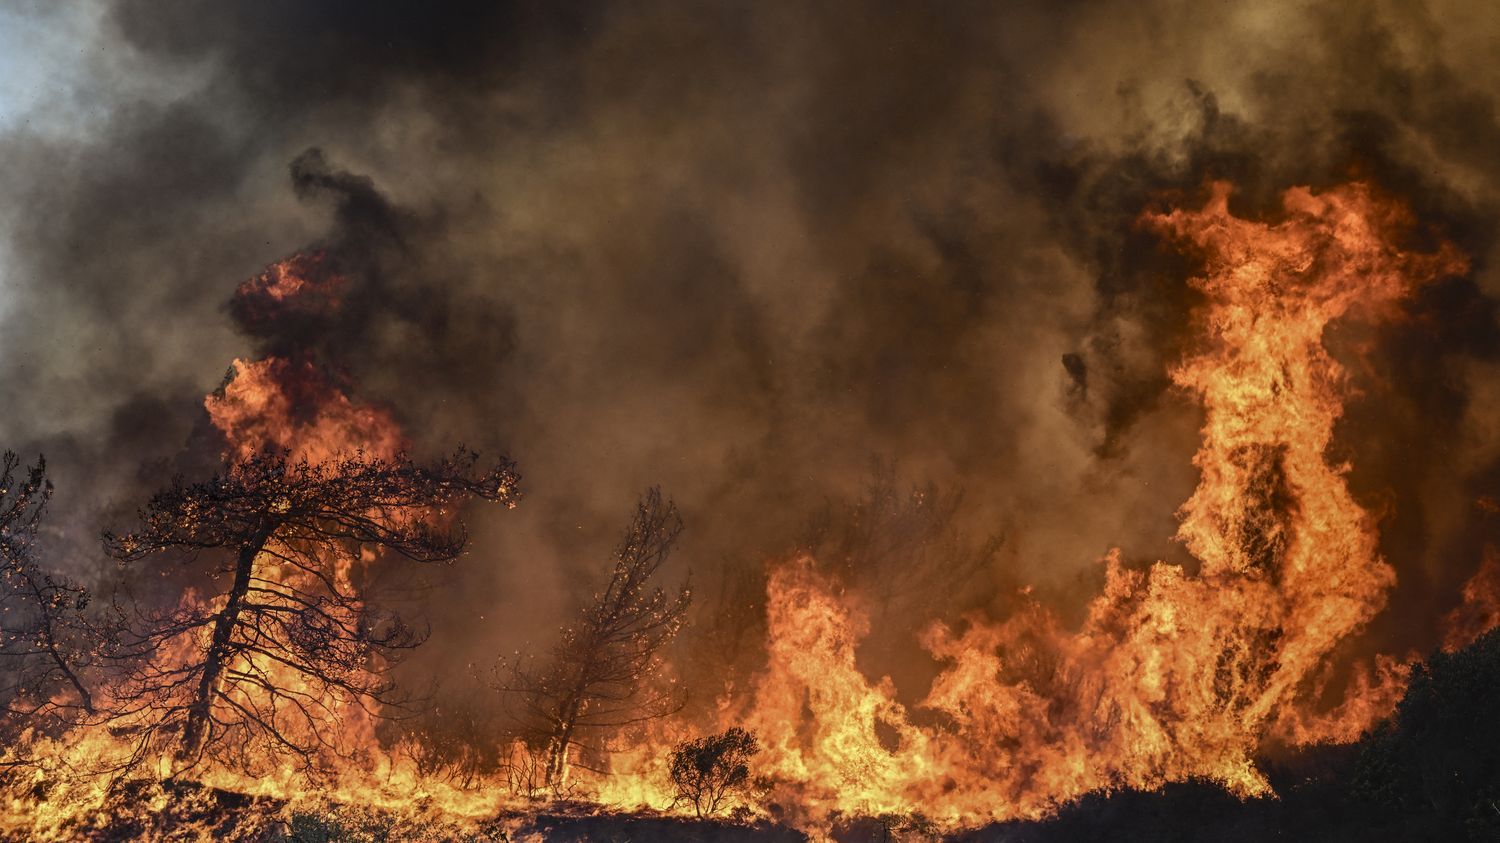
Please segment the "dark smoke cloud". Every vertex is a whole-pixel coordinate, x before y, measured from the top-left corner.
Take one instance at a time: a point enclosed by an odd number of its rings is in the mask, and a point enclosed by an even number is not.
[[[75,134],[9,129],[0,184],[10,249],[0,363],[4,444],[47,453],[59,476],[58,520],[78,528],[73,565],[94,565],[90,531],[136,503],[190,449],[202,404],[230,361],[294,341],[345,367],[370,398],[391,404],[423,450],[463,443],[519,459],[530,494],[523,508],[476,525],[476,553],[450,577],[431,658],[459,663],[534,639],[594,577],[636,494],[658,482],[679,500],[690,524],[682,556],[708,585],[788,547],[820,504],[857,493],[873,454],[893,459],[908,476],[966,490],[959,526],[972,536],[1006,535],[994,572],[971,583],[972,601],[1003,606],[1002,583],[1033,581],[1078,603],[1096,583],[1094,560],[1114,544],[1132,558],[1189,561],[1172,541],[1175,508],[1191,493],[1198,412],[1164,375],[1187,341],[1190,265],[1133,224],[1144,208],[1199,200],[1206,179],[1234,179],[1240,213],[1269,213],[1285,187],[1368,178],[1411,203],[1427,237],[1454,238],[1475,260],[1472,275],[1427,288],[1401,324],[1335,336],[1362,392],[1338,432],[1360,498],[1383,514],[1384,549],[1402,574],[1394,609],[1373,633],[1383,646],[1429,646],[1433,626],[1500,526],[1473,503],[1500,477],[1500,367],[1492,260],[1500,194],[1497,20],[1470,20],[1459,2],[1306,8],[1299,4],[1047,3],[626,4],[265,2],[252,4],[126,0],[106,5],[90,79],[121,72],[163,83],[94,91],[100,115]],[[225,307],[236,284],[295,250],[327,249],[359,284],[350,308],[309,336],[240,335]]]

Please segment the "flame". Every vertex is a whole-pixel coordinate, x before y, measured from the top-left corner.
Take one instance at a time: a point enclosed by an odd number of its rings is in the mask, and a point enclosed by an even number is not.
[[[1443,649],[1451,653],[1472,643],[1487,631],[1500,625],[1500,549],[1488,547],[1485,552],[1481,566],[1464,586],[1462,592],[1462,602],[1445,617]]]
[[[231,314],[242,327],[254,334],[274,334],[289,325],[305,327],[308,322],[329,320],[341,310],[349,279],[333,270],[326,255],[320,251],[310,254],[298,254],[270,266],[259,275],[243,282],[236,290],[230,304]]]
[[[855,665],[855,646],[868,627],[865,618],[834,596],[830,584],[813,573],[811,558],[802,557],[772,572],[768,586],[768,655],[771,667],[753,687],[754,705],[743,721],[760,736],[768,756],[763,765],[769,774],[784,781],[781,796],[790,807],[817,817],[839,808],[873,815],[903,808],[909,778],[928,764],[924,735],[909,724],[907,713],[896,700],[888,679],[872,685]]]
[[[310,773],[270,758],[246,757],[237,768],[214,763],[192,770],[191,777],[203,787],[268,799],[267,818],[286,817],[294,810],[318,810],[340,803],[411,813],[416,805],[434,806],[449,822],[495,816],[500,804],[497,793],[462,789],[421,776],[408,754],[382,745],[375,731],[380,714],[368,701],[321,694],[302,673],[285,665],[240,654],[229,669],[264,676],[270,683],[318,704],[302,707],[265,705],[266,700],[236,699],[235,703],[257,711],[267,711],[278,732],[317,748],[318,768]],[[357,452],[387,460],[403,450],[407,442],[390,410],[352,398],[346,384],[302,354],[235,361],[225,385],[203,400],[209,421],[223,436],[225,461],[236,462],[268,449],[286,452],[292,461],[324,462]],[[45,801],[21,798],[6,788],[10,818],[0,828],[19,828],[32,839],[73,839],[94,820],[123,806],[108,770],[132,754],[129,717],[102,728],[79,728],[64,741],[39,741],[38,756],[47,761],[35,770],[36,782],[49,790]],[[258,333],[290,319],[332,316],[340,305],[345,279],[328,271],[321,255],[295,255],[238,287],[232,309],[245,327]],[[206,648],[211,629],[200,625],[172,639],[153,656],[163,671],[189,662]],[[257,576],[290,589],[316,593],[315,576],[264,552],[257,560]],[[326,572],[342,591],[352,591],[357,566],[375,563],[374,555],[330,550]],[[167,753],[140,765],[139,772],[155,778],[149,799],[159,809],[180,797],[166,793],[159,784],[177,775],[179,760]],[[228,595],[203,596],[190,590],[181,597],[182,606],[220,610]],[[241,696],[265,692],[248,685],[232,689]],[[189,840],[193,828],[173,828],[173,834]],[[203,827],[200,839],[218,839],[211,828]],[[117,710],[129,710],[129,699],[116,698]],[[122,688],[105,688],[106,697],[118,697]]]
[[[1303,187],[1285,192],[1280,222],[1241,219],[1229,212],[1229,185],[1218,183],[1204,208],[1144,215],[1142,224],[1201,256],[1205,272],[1190,282],[1202,295],[1193,350],[1169,372],[1175,384],[1199,398],[1205,413],[1197,490],[1181,508],[1178,537],[1200,564],[1195,572],[1160,561],[1142,570],[1127,566],[1117,550],[1106,559],[1105,584],[1078,630],[1066,631],[1038,605],[1001,624],[971,618],[961,632],[933,625],[921,640],[945,668],[915,713],[898,704],[888,680],[870,682],[858,671],[853,654],[867,622],[801,559],[777,570],[769,579],[769,664],[741,721],[761,731],[781,797],[824,822],[836,813],[920,812],[950,824],[1037,816],[1090,790],[1126,786],[1147,789],[1191,777],[1207,777],[1244,796],[1269,790],[1253,759],[1268,739],[1298,743],[1354,739],[1393,707],[1404,681],[1404,661],[1384,655],[1356,670],[1337,706],[1323,701],[1341,647],[1383,608],[1395,574],[1379,556],[1374,520],[1353,498],[1344,477],[1350,467],[1329,463],[1326,453],[1350,387],[1345,371],[1323,344],[1327,326],[1341,319],[1387,320],[1422,283],[1465,270],[1465,262],[1449,244],[1428,255],[1403,251],[1397,244],[1412,222],[1401,206],[1356,183],[1317,194]]]
[[[406,441],[391,413],[386,409],[352,400],[333,378],[310,361],[271,357],[255,361],[233,360],[230,381],[203,401],[211,422],[224,436],[229,459],[243,459],[267,448],[289,452],[291,459],[321,462],[358,450],[377,457],[390,458],[403,449]]]
[[[855,658],[871,622],[860,600],[805,554],[770,566],[767,584],[767,666],[750,681],[727,689],[707,722],[664,720],[638,727],[606,773],[580,772],[578,793],[612,805],[674,810],[666,769],[671,746],[708,728],[748,727],[761,739],[755,772],[768,778],[767,809],[814,833],[829,833],[838,816],[920,813],[948,829],[1000,819],[1040,817],[1089,791],[1206,777],[1243,796],[1269,791],[1254,758],[1270,742],[1351,741],[1394,707],[1411,657],[1378,654],[1350,663],[1351,641],[1384,606],[1396,577],[1379,553],[1375,520],[1349,493],[1346,465],[1331,463],[1327,452],[1352,384],[1324,342],[1329,326],[1344,320],[1389,321],[1422,284],[1466,269],[1451,244],[1423,254],[1400,247],[1413,222],[1402,206],[1362,184],[1286,191],[1279,220],[1247,220],[1230,213],[1228,184],[1218,183],[1203,208],[1144,214],[1141,224],[1201,259],[1193,344],[1168,374],[1204,411],[1198,488],[1180,508],[1178,536],[1197,565],[1129,564],[1118,549],[1103,559],[1103,587],[1076,628],[1068,628],[1024,588],[1022,609],[1002,620],[972,615],[955,626],[930,623],[919,640],[942,669],[918,704],[903,706],[890,679],[871,680]],[[280,351],[261,360],[234,362],[233,377],[204,404],[232,459],[272,446],[316,462],[356,449],[388,457],[406,442],[389,410],[354,399],[340,379],[305,356]],[[352,704],[329,710],[349,750],[330,757],[318,783],[286,769],[251,779],[244,770],[209,769],[203,784],[274,799],[278,805],[348,803],[475,821],[527,796],[501,776],[466,790],[422,777],[399,748],[382,746],[372,714]],[[57,745],[37,780],[52,790],[41,802],[2,788],[13,826],[38,839],[71,837],[113,799],[90,761],[119,752],[119,737],[86,727]],[[297,256],[240,286],[233,309],[250,330],[266,333],[286,319],[332,318],[347,283],[319,256]],[[1460,646],[1500,620],[1500,557],[1491,552],[1448,621],[1448,647]],[[339,559],[332,566],[346,578],[357,560]]]

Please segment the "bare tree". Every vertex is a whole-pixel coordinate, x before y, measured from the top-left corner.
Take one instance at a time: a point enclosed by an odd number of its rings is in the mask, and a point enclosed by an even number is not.
[[[546,667],[532,671],[517,665],[501,689],[518,693],[522,702],[522,731],[544,755],[542,782],[555,793],[565,786],[575,746],[602,752],[606,748],[586,741],[627,726],[667,715],[681,708],[683,701],[675,686],[656,681],[660,670],[659,650],[679,631],[690,602],[690,590],[684,585],[672,596],[652,584],[683,529],[678,509],[653,488],[641,499],[624,539],[615,552],[615,563],[607,585],[564,632]]]
[[[12,738],[23,728],[38,725],[44,714],[93,713],[94,699],[79,672],[93,657],[100,641],[82,613],[90,600],[87,590],[67,578],[42,570],[35,553],[36,534],[54,488],[45,473],[45,461],[39,458],[36,464],[23,471],[17,454],[7,451],[0,459],[0,738]]]
[[[187,770],[209,757],[250,770],[257,760],[286,760],[310,770],[321,750],[339,751],[334,728],[348,705],[376,714],[392,698],[386,671],[401,651],[418,645],[425,637],[393,613],[368,606],[357,575],[358,561],[382,550],[423,563],[450,561],[462,552],[468,538],[454,510],[469,497],[515,505],[517,476],[508,460],[480,471],[476,454],[463,450],[431,467],[418,466],[405,456],[389,460],[357,454],[324,462],[290,461],[284,454],[264,453],[239,461],[204,483],[174,485],[156,494],[140,513],[141,524],[135,532],[105,535],[106,549],[125,564],[165,554],[211,555],[215,580],[229,574],[229,583],[167,611],[139,611],[121,655],[134,659],[114,719],[139,733],[135,761],[154,745],[176,742],[175,754]]]

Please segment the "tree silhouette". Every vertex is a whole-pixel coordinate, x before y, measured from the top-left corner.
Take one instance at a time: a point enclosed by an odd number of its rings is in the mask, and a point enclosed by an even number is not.
[[[423,563],[449,561],[460,555],[468,539],[455,508],[469,497],[515,505],[517,476],[508,460],[479,471],[477,455],[461,449],[455,456],[424,468],[403,455],[389,460],[357,454],[322,462],[290,461],[287,455],[267,452],[239,461],[208,481],[185,486],[180,480],[154,496],[141,511],[138,530],[105,536],[106,549],[124,564],[170,554],[212,555],[215,580],[231,575],[213,594],[192,596],[170,611],[138,611],[120,655],[132,661],[114,719],[139,735],[133,762],[154,747],[175,741],[175,755],[187,770],[209,757],[252,771],[260,761],[286,760],[310,770],[321,750],[339,751],[336,732],[342,713],[373,712],[393,700],[386,672],[402,651],[417,646],[425,637],[394,613],[369,606],[361,589],[361,568],[383,550]]]
[[[669,774],[675,790],[676,800],[692,804],[698,817],[715,814],[735,795],[748,791],[753,786],[748,763],[761,749],[754,733],[739,727],[732,727],[724,732],[677,744],[672,755]]]
[[[584,742],[625,726],[668,715],[683,706],[677,688],[655,681],[661,667],[656,654],[679,631],[690,602],[690,591],[684,585],[674,597],[651,584],[684,528],[677,508],[653,487],[642,499],[616,555],[609,583],[565,630],[546,667],[536,671],[516,666],[506,690],[518,693],[522,700],[522,729],[529,743],[543,753],[542,783],[556,793],[565,786],[575,745],[601,752],[604,746]]]
[[[1409,686],[1394,715],[1364,739],[1352,788],[1375,814],[1400,829],[1402,839],[1500,839],[1500,718],[1500,630],[1491,630],[1463,649],[1451,653],[1439,651],[1412,667]]]
[[[80,676],[80,669],[91,660],[100,641],[82,614],[90,599],[87,590],[67,578],[43,570],[36,557],[34,540],[54,488],[46,476],[44,459],[22,471],[19,457],[11,451],[0,456],[0,736],[7,744],[24,728],[39,725],[44,714],[93,713],[94,698]]]

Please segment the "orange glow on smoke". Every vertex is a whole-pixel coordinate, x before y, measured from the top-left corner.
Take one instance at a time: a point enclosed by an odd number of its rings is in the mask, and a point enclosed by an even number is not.
[[[259,275],[245,281],[236,289],[231,304],[231,313],[241,325],[253,333],[272,331],[287,323],[330,318],[341,309],[348,280],[333,270],[326,256],[320,253],[294,255],[269,267]]]
[[[1379,654],[1350,667],[1345,646],[1385,605],[1395,572],[1379,555],[1375,520],[1351,496],[1342,466],[1326,455],[1349,388],[1344,368],[1324,347],[1325,332],[1336,321],[1390,319],[1421,284],[1465,270],[1465,260],[1448,244],[1424,254],[1399,247],[1412,222],[1402,207],[1358,183],[1318,193],[1289,189],[1278,221],[1241,219],[1229,211],[1230,186],[1217,183],[1203,208],[1143,215],[1141,224],[1201,259],[1193,345],[1169,376],[1204,409],[1198,488],[1180,508],[1178,538],[1197,561],[1196,571],[1164,562],[1132,566],[1117,549],[1103,559],[1104,586],[1072,630],[1034,600],[1007,620],[971,616],[957,627],[929,624],[919,640],[943,669],[917,706],[902,706],[889,679],[871,680],[856,665],[856,650],[871,621],[860,602],[804,555],[772,566],[767,582],[767,667],[722,699],[711,723],[659,722],[613,763],[613,773],[581,778],[582,793],[621,806],[669,807],[664,768],[673,742],[714,729],[745,725],[761,739],[755,773],[769,777],[769,800],[800,828],[826,831],[835,815],[919,812],[947,827],[1041,815],[1089,791],[1207,777],[1244,796],[1269,789],[1254,760],[1268,742],[1349,741],[1391,710],[1404,685],[1405,662]],[[357,448],[381,457],[399,452],[405,441],[390,411],[352,399],[334,377],[306,360],[275,357],[234,363],[233,378],[204,404],[234,459],[271,446],[317,462]],[[478,817],[514,796],[498,778],[466,791],[424,780],[377,740],[371,716],[351,705],[340,711],[342,735],[354,750],[329,761],[331,775],[315,788],[287,773],[253,780],[229,770],[210,770],[204,781],[230,789],[291,799],[317,796],[409,811],[417,798],[449,816]],[[314,258],[294,258],[240,287],[236,306],[271,319],[336,310],[344,282]],[[1449,621],[1449,647],[1465,643],[1500,619],[1500,558],[1491,553]],[[88,799],[26,814],[38,837]],[[96,729],[73,743],[85,752],[98,755],[112,739]],[[339,576],[348,576],[353,560],[334,560]]]
[[[1143,216],[1142,224],[1201,256],[1204,272],[1190,283],[1203,294],[1193,349],[1170,373],[1175,384],[1199,398],[1205,412],[1202,444],[1194,458],[1201,484],[1181,509],[1178,537],[1201,564],[1196,573],[1161,561],[1143,570],[1125,566],[1117,550],[1106,561],[1106,583],[1079,630],[1064,630],[1039,606],[999,624],[972,618],[961,632],[934,625],[922,641],[947,668],[932,684],[919,719],[896,703],[888,681],[870,682],[854,666],[854,652],[866,622],[804,559],[776,569],[769,582],[769,666],[737,720],[761,731],[782,801],[819,817],[851,812],[918,811],[950,824],[1039,815],[1090,790],[1123,786],[1150,788],[1197,775],[1248,796],[1268,789],[1252,759],[1268,738],[1300,743],[1353,739],[1394,705],[1403,683],[1404,665],[1386,656],[1356,670],[1338,706],[1321,700],[1337,649],[1383,608],[1395,574],[1378,555],[1374,520],[1349,495],[1344,465],[1329,464],[1326,453],[1347,392],[1345,371],[1322,344],[1326,328],[1336,320],[1389,318],[1421,283],[1465,270],[1464,260],[1448,245],[1429,255],[1404,252],[1396,244],[1410,223],[1401,207],[1357,183],[1318,194],[1299,187],[1284,194],[1281,222],[1246,220],[1229,213],[1229,186],[1216,183],[1204,208]]]

